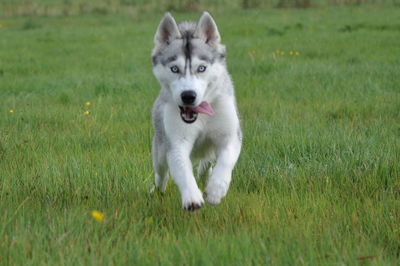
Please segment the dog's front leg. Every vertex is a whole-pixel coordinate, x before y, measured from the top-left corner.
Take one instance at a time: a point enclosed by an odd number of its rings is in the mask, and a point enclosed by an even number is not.
[[[231,181],[231,177],[232,171],[235,165],[240,153],[241,146],[241,142],[239,138],[233,137],[231,140],[224,144],[217,147],[217,159],[216,164],[208,181],[205,192],[207,193],[206,199],[209,204],[214,205],[219,204],[221,200],[227,193]]]
[[[192,211],[201,208],[204,203],[202,193],[199,189],[196,182],[193,172],[192,164],[190,160],[189,150],[181,146],[183,145],[175,145],[181,147],[174,147],[168,152],[167,159],[169,168],[172,178],[177,185],[180,191],[182,200],[182,205],[184,209]]]

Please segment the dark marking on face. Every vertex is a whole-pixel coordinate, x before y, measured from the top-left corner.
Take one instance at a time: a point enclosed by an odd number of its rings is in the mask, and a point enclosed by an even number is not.
[[[177,55],[173,55],[173,56],[167,58],[161,62],[164,66],[176,60],[177,60]]]
[[[161,55],[160,51],[159,53],[157,53],[152,56],[152,60],[153,66],[157,65],[159,62],[159,58]]]
[[[174,55],[167,58],[162,59],[162,53],[160,52],[152,56],[152,60],[153,66],[158,65],[156,64],[160,63],[164,66],[165,66],[170,63],[176,60],[177,59],[177,55]]]
[[[199,55],[199,59],[206,62],[210,64],[212,64],[216,61],[223,61],[225,57],[225,54],[216,52],[217,51],[213,51],[208,54],[203,54]]]
[[[212,59],[205,55],[200,55],[199,58],[200,60],[210,63],[212,63]]]
[[[203,40],[196,38],[194,34],[196,28],[196,24],[192,23],[192,24],[183,23],[178,25],[180,32],[180,37],[176,39],[182,42],[174,44],[173,42],[168,42],[167,46],[161,47],[158,51],[153,54],[152,59],[153,66],[156,66],[157,64],[161,64],[165,66],[176,60],[180,54],[184,56],[185,62],[185,67],[184,65],[180,72],[180,75],[185,75],[186,71],[192,72],[191,66],[193,58],[193,56],[198,56],[199,59],[206,62],[210,65],[214,64],[216,62],[223,62],[225,59],[225,54],[224,49],[220,49],[220,51],[209,45]],[[180,51],[176,50],[176,49],[180,46]]]
[[[189,31],[187,31],[182,33],[183,39],[183,49],[185,57],[185,70],[188,69],[191,71],[191,59],[192,49],[191,40],[193,37],[193,33]]]

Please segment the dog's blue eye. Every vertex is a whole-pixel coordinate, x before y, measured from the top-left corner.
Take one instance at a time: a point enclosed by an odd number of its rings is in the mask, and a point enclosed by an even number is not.
[[[198,68],[198,72],[204,72],[206,70],[206,66],[202,65],[201,64]]]
[[[173,73],[179,73],[179,68],[177,66],[173,66],[170,68]]]

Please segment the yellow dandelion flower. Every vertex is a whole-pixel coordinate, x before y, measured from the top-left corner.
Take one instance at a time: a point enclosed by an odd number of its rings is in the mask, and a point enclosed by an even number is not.
[[[293,55],[294,53],[295,52],[291,51],[290,50],[289,55]]]
[[[104,220],[104,214],[98,211],[94,210],[91,213],[92,216],[96,221],[101,222]]]
[[[9,112],[10,113],[14,113],[14,110],[13,109],[9,109],[8,113]]]
[[[85,106],[90,106],[91,104],[91,102],[87,101],[86,103],[85,101]]]
[[[280,50],[276,50],[275,53],[279,55],[280,54]]]
[[[295,54],[297,56],[301,55],[300,54],[300,53],[296,51]]]
[[[283,55],[286,53],[283,51],[282,50],[280,54]]]
[[[87,115],[91,114],[90,113],[89,111],[86,111],[82,114]]]

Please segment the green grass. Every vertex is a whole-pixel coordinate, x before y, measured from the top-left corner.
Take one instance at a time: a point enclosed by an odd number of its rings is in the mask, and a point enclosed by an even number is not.
[[[176,186],[170,181],[166,195],[148,195],[153,179],[150,151],[151,136],[150,109],[160,87],[151,73],[150,53],[154,33],[162,14],[55,17],[21,17],[0,19],[0,185],[0,265],[152,265],[156,264],[169,265],[247,265],[251,264],[284,265],[358,265],[394,265],[399,262],[400,244],[400,28],[398,7],[365,6],[357,8],[341,7],[307,10],[273,10],[217,12],[213,14],[228,50],[228,65],[235,84],[244,133],[244,144],[228,196],[216,207],[207,206],[195,213],[183,212]],[[89,215],[93,209],[105,213],[105,222],[99,223]],[[178,20],[199,18],[199,13],[175,14]],[[299,56],[290,56],[289,51],[299,51]],[[285,55],[276,55],[276,49],[285,51]],[[90,100],[91,106],[83,105]]]

